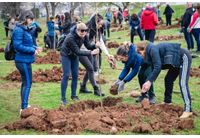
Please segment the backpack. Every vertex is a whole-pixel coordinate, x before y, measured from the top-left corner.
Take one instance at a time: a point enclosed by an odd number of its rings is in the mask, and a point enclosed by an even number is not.
[[[63,43],[67,35],[62,35],[58,41],[58,43],[56,48],[59,52],[60,51]]]
[[[14,60],[15,58],[15,53],[14,46],[12,41],[12,37],[11,40],[11,41],[7,43],[6,48],[5,46],[4,52],[5,56],[4,54],[5,59],[9,61],[10,60]]]

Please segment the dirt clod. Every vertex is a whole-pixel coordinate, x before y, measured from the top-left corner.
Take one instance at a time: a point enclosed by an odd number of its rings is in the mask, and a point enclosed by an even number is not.
[[[192,129],[194,126],[194,119],[184,120],[180,120],[179,117],[183,110],[182,107],[171,105],[157,105],[151,106],[150,110],[145,110],[138,106],[122,103],[122,99],[110,97],[103,98],[103,107],[101,107],[101,103],[91,100],[83,101],[64,107],[57,109],[46,110],[42,109],[35,110],[31,109],[26,111],[28,115],[24,115],[24,117],[20,120],[8,125],[7,124],[4,128],[8,130],[34,129],[38,131],[44,131],[50,134],[79,134],[84,131],[91,131],[95,133],[108,134],[114,134],[122,132],[150,133],[158,131],[164,134],[170,134],[174,129],[177,131],[185,129]],[[40,115],[36,114],[41,111]]]
[[[110,89],[110,93],[113,95],[117,95],[118,93],[118,85],[112,85]]]
[[[142,108],[145,109],[150,109],[150,105],[149,100],[150,99],[144,98],[141,103]]]

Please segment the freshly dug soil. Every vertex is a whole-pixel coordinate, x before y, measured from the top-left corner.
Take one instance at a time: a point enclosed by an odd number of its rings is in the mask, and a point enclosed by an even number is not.
[[[4,52],[4,48],[0,48],[0,53],[3,52]]]
[[[53,66],[53,68],[51,69],[44,69],[46,70],[39,69],[38,71],[34,71],[32,76],[33,82],[56,82],[61,81],[62,77],[62,69],[61,67]],[[3,79],[7,80],[16,81],[21,81],[21,77],[19,71],[17,70],[11,73]],[[83,79],[85,73],[85,69],[79,68],[79,72],[78,79],[81,80]],[[100,78],[97,81],[97,83],[102,84],[108,83],[107,82],[104,78]],[[72,78],[70,77],[69,79],[71,80]]]
[[[161,36],[157,36],[156,35],[155,40],[162,41],[173,40],[182,39],[183,37],[184,36],[174,35],[165,35]]]
[[[60,54],[58,52],[54,51],[51,51],[47,53],[48,54],[42,57],[36,56],[36,60],[35,63],[38,64],[60,64]]]
[[[107,47],[110,48],[117,48],[121,45],[123,45],[116,42],[108,42]]]
[[[58,109],[45,110],[40,108],[33,107],[29,108],[23,112],[20,120],[15,122],[11,124],[6,125],[4,128],[8,130],[33,129],[40,131],[44,131],[50,134],[78,134],[83,131],[90,131],[95,133],[108,134],[115,134],[121,132],[149,133],[150,134],[155,131],[159,131],[164,134],[171,134],[172,129],[177,131],[182,130],[188,130],[194,128],[194,118],[183,119],[179,119],[179,117],[182,113],[182,107],[171,105],[150,105],[149,104],[150,108],[144,109],[138,106],[126,104],[121,102],[123,98],[116,98],[108,97],[103,99],[103,105],[101,108],[101,104],[102,103],[90,100],[78,102],[79,103],[72,104],[67,107],[60,106],[60,108]]]
[[[175,24],[174,24],[170,26],[166,26],[166,24],[163,24],[156,27],[156,30],[163,30],[175,28],[180,28],[180,27],[179,23]]]
[[[191,68],[190,72],[190,76],[193,77],[200,78],[200,66],[197,68]]]
[[[140,96],[141,94],[141,92],[134,90],[132,92],[131,90],[130,96],[135,98]]]

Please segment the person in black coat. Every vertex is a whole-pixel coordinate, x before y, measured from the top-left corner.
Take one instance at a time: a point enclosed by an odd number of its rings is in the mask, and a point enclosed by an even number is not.
[[[180,118],[186,118],[192,115],[191,99],[188,84],[190,71],[192,60],[190,53],[186,50],[180,47],[181,45],[182,44],[174,43],[160,43],[156,45],[147,41],[142,41],[138,43],[137,44],[137,51],[143,58],[145,63],[151,65],[153,69],[151,73],[150,73],[142,87],[142,92],[145,92],[149,90],[153,82],[156,80],[162,69],[168,69],[167,75],[165,77],[165,93],[164,104],[171,104],[172,102],[172,98],[173,86],[174,82],[179,75],[179,84],[181,92],[185,107],[184,106],[184,111]]]
[[[184,37],[186,41],[188,50],[192,50],[194,47],[194,43],[193,38],[191,33],[189,33],[187,29],[189,26],[191,19],[192,16],[195,11],[195,9],[193,8],[191,3],[187,3],[186,8],[187,6],[187,8],[182,18],[181,23],[181,32],[185,33],[184,34]]]
[[[165,9],[163,14],[166,16],[166,26],[169,26],[167,25],[171,26],[171,21],[172,15],[174,12],[174,11],[169,5],[168,3]]]
[[[68,83],[68,82],[70,75],[70,71],[72,75],[71,95],[71,99],[74,100],[79,100],[78,96],[76,96],[76,92],[78,80],[79,59],[79,56],[88,56],[95,55],[99,53],[99,49],[96,49],[95,45],[91,45],[89,42],[88,36],[86,35],[88,30],[88,29],[84,23],[79,23],[74,27],[66,37],[62,45],[61,50],[61,60],[63,72],[63,76],[61,82],[61,102],[64,106],[65,105],[67,104],[66,95],[66,91]],[[80,50],[80,47],[84,44],[84,46],[91,50]]]

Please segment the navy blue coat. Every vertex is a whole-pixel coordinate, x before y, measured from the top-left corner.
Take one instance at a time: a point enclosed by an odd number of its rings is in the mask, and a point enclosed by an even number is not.
[[[153,68],[153,69],[152,73],[148,76],[147,80],[148,80],[151,82],[155,81],[159,74],[162,68],[163,69],[168,69],[169,67],[180,68],[181,62],[181,54],[180,49],[181,44],[177,43],[160,43],[155,46],[153,43],[149,43],[146,49],[146,53],[144,62],[152,66]]]
[[[15,60],[15,62],[32,63],[35,61],[35,52],[36,46],[34,45],[32,37],[27,27],[19,24],[18,23],[13,31],[12,39],[15,51],[16,51]]]
[[[120,74],[119,79],[120,80],[124,80],[125,83],[128,82],[134,78],[137,74],[141,65],[143,64],[143,60],[141,56],[137,53],[136,54],[135,48],[136,47],[132,44],[129,49],[128,56],[128,60],[126,63],[125,61],[124,68]],[[131,73],[130,71],[131,69]]]

